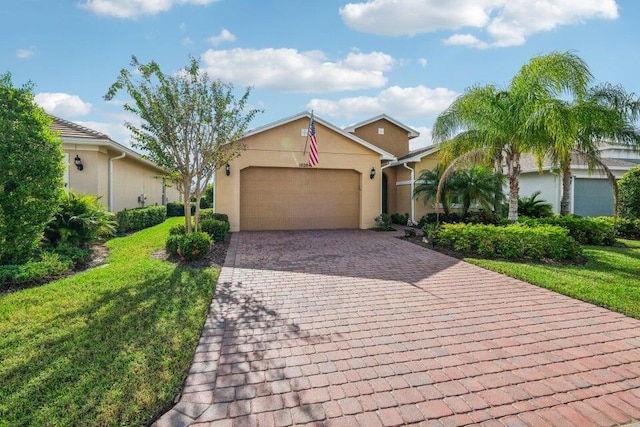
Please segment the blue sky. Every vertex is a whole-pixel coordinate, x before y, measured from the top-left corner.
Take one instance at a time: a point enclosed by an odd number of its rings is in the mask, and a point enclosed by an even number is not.
[[[101,98],[134,54],[142,62],[157,61],[165,72],[174,72],[188,64],[189,55],[201,59],[201,65],[213,77],[235,84],[239,96],[246,85],[255,86],[250,98],[251,106],[265,110],[250,124],[253,128],[309,109],[337,126],[343,127],[385,113],[421,132],[412,149],[430,143],[430,129],[437,115],[470,85],[490,83],[505,84],[531,57],[557,50],[573,50],[587,61],[594,75],[594,83],[607,82],[623,85],[627,91],[640,94],[638,45],[640,41],[640,3],[636,0],[355,0],[273,0],[18,0],[3,3],[0,31],[0,73],[11,71],[15,85],[31,80],[35,85],[36,101],[52,114],[109,134],[115,140],[129,146],[131,141],[123,122],[137,120],[124,112],[122,104],[128,97],[121,92],[112,103]]]

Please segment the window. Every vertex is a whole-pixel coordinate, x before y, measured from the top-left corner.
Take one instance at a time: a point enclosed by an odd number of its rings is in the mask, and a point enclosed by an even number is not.
[[[378,134],[380,135],[384,135],[384,128],[380,127],[379,129],[378,127]]]
[[[308,128],[302,128],[300,132],[301,136],[306,137],[308,136]]]

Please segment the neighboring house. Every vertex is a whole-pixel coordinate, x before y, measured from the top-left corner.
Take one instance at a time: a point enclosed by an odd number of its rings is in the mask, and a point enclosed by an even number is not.
[[[394,213],[411,213],[414,220],[429,208],[411,198],[412,182],[422,169],[435,167],[439,159],[435,146],[409,153],[409,140],[419,133],[384,114],[342,130],[315,115],[315,123],[320,163],[312,168],[308,166],[307,133],[311,117],[310,113],[304,112],[250,131],[241,139],[246,149],[225,168],[216,171],[214,204],[216,211],[228,214],[232,231],[346,228],[370,228],[375,226],[375,219],[381,212]]]
[[[144,206],[163,205],[170,201],[179,201],[179,194],[175,187],[167,187],[162,177],[167,172],[132,150],[114,141],[104,134],[56,117],[52,117],[53,121],[51,127],[63,141],[64,161],[66,166],[64,178],[65,188],[71,189],[80,194],[91,194],[101,197],[101,201],[112,212]]]
[[[572,188],[571,213],[584,216],[614,215],[614,204],[613,189],[605,174],[597,169],[590,172],[585,161],[574,155],[571,162],[572,178]],[[562,193],[561,178],[557,169],[548,161],[544,162],[540,170],[537,165],[533,156],[527,155],[521,159],[522,172],[520,176],[520,197],[529,196],[536,191],[541,191],[539,198],[552,204],[554,212],[559,212]],[[640,163],[640,153],[627,147],[604,142],[600,144],[601,159],[618,180],[626,172]]]

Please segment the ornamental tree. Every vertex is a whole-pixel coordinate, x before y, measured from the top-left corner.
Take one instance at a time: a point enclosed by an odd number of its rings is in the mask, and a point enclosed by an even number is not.
[[[21,264],[30,260],[36,252],[46,226],[58,207],[59,198],[62,192],[64,167],[63,162],[62,142],[50,129],[51,118],[39,107],[35,104],[32,91],[33,85],[28,83],[18,88],[14,87],[9,72],[0,76],[0,264]]]
[[[620,217],[628,219],[640,219],[640,165],[626,172],[618,182],[619,197],[618,200],[618,212]]]
[[[130,65],[136,72],[123,68],[116,82],[112,84],[104,98],[111,101],[120,90],[125,90],[133,100],[124,104],[125,110],[138,116],[141,120],[140,126],[129,122],[124,124],[132,133],[133,147],[143,150],[145,156],[169,172],[182,195],[187,207],[192,197],[199,201],[206,185],[212,178],[214,172],[237,156],[244,147],[240,140],[251,121],[260,110],[246,108],[251,88],[247,88],[238,100],[234,95],[234,89],[231,84],[212,79],[200,69],[198,61],[192,57],[189,65],[177,73],[165,74],[155,61],[142,65],[134,55]],[[191,232],[191,213],[188,207],[185,211],[185,225],[187,233]],[[199,205],[196,203],[195,226],[197,231],[199,223]]]

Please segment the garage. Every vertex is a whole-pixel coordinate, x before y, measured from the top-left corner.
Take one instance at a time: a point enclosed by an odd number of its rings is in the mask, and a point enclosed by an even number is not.
[[[354,170],[306,168],[258,167],[248,167],[240,171],[240,230],[246,231],[257,230],[341,229],[360,228],[360,173]]]
[[[578,215],[583,216],[609,216],[614,214],[614,198],[612,186],[608,179],[586,178],[575,178],[573,191],[574,195],[574,207],[573,212]]]

